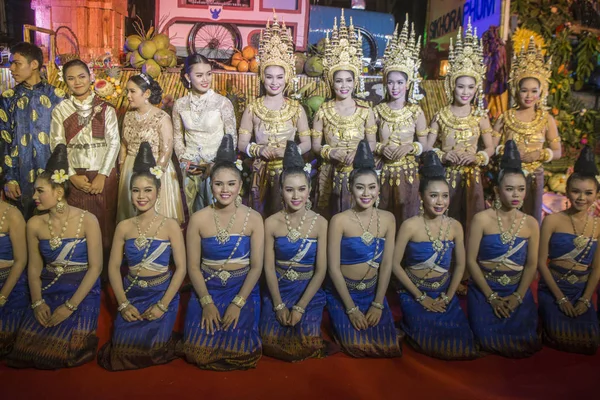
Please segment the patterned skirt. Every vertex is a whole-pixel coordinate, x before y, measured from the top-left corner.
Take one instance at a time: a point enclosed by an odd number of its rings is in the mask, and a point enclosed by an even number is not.
[[[397,162],[384,163],[382,169],[380,181],[381,185],[380,204],[380,208],[392,212],[396,219],[396,226],[400,226],[403,221],[416,215],[419,213],[420,199],[418,192],[419,186],[419,177],[417,171],[418,165],[418,161],[414,156],[410,155]]]
[[[536,306],[532,294],[529,289],[523,299],[523,303],[516,308],[509,318],[498,318],[483,293],[474,282],[470,282],[467,301],[469,323],[482,352],[495,354],[510,358],[523,358],[531,356],[542,348],[542,343],[537,332],[538,318]],[[517,290],[522,272],[510,271],[497,271],[487,282],[493,292],[497,292],[500,297],[509,296]]]
[[[0,308],[0,360],[12,351],[16,338],[17,333],[23,320],[25,314],[29,308],[30,302],[30,298],[27,280],[27,271],[24,270],[10,294],[4,306]],[[10,272],[10,268],[0,269],[0,289],[3,287]]]
[[[98,279],[88,294],[71,315],[57,326],[46,328],[39,324],[34,315],[33,310],[29,309],[25,315],[17,336],[13,351],[7,357],[7,365],[18,368],[55,369],[78,366],[93,360],[96,354],[98,343],[96,332],[100,307],[100,280]],[[83,279],[87,271],[81,271],[62,275],[55,283],[41,294],[52,313],[73,296]],[[56,275],[44,268],[41,275],[42,287],[46,286],[54,279]]]
[[[98,364],[108,370],[114,371],[138,369],[167,363],[177,358],[175,354],[176,341],[172,336],[173,329],[177,315],[179,303],[179,295],[178,292],[168,306],[168,310],[161,318],[151,321],[147,320],[128,322],[118,312],[114,324],[114,329],[111,340],[103,346],[98,354]],[[126,295],[131,303],[141,314],[161,300],[171,281],[171,273],[167,272],[158,276],[146,277],[139,277],[137,282]],[[123,280],[123,288],[128,288],[134,279],[127,275]]]
[[[456,294],[446,307],[446,311],[442,313],[427,311],[407,290],[400,290],[399,295],[402,312],[401,326],[406,335],[406,340],[415,350],[431,357],[447,360],[471,360],[479,356],[475,343],[475,339],[470,327],[466,316],[462,310]],[[417,278],[412,281],[421,291],[433,299],[437,299],[441,293],[446,291],[451,280],[449,273],[435,278],[426,279],[423,284],[419,284]]]
[[[341,347],[343,352],[353,357],[400,357],[402,352],[399,333],[395,326],[392,314],[386,299],[384,299],[384,307],[381,318],[378,324],[359,331],[355,329],[346,313],[346,309],[333,284],[329,283],[326,287],[327,306],[332,324],[334,338]],[[366,314],[374,300],[377,284],[377,275],[371,279],[363,281],[367,289],[361,290],[349,287],[349,293],[355,304],[363,314]],[[347,284],[355,288],[359,281],[345,279]]]
[[[252,291],[240,313],[237,327],[230,326],[227,331],[221,329],[210,335],[206,330],[201,328],[202,314],[202,308],[195,291],[190,298],[185,319],[184,336],[182,349],[185,359],[202,369],[221,371],[254,369],[262,354],[262,349],[258,327],[258,323],[260,315],[260,298],[258,284]],[[224,284],[217,276],[206,282],[207,288],[222,318],[228,306],[241,289],[247,274],[233,274]]]
[[[282,209],[281,193],[280,186],[280,178],[282,171],[282,160],[275,160],[267,162],[261,159],[253,161],[252,170],[252,182],[250,192],[250,203],[251,207],[258,212],[265,218],[269,217]]]

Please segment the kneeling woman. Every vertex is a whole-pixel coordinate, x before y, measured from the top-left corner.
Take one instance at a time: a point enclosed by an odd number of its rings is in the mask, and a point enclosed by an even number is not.
[[[358,146],[349,180],[354,206],[350,209],[334,216],[331,221],[328,236],[328,256],[329,272],[333,287],[329,285],[326,290],[328,310],[332,321],[334,337],[345,353],[354,357],[393,357],[402,356],[398,333],[394,325],[392,314],[385,297],[390,279],[394,247],[395,221],[392,213],[374,208],[379,192],[379,182],[374,166],[373,156],[366,140],[362,140]]]
[[[235,155],[232,136],[225,134],[218,152],[210,176],[214,204],[197,212],[191,217],[187,232],[187,261],[188,271],[194,290],[189,302],[185,321],[183,351],[188,362],[196,364],[199,368],[222,371],[254,368],[261,356],[262,351],[258,327],[260,312],[260,297],[257,282],[262,272],[264,231],[262,217],[258,213],[243,205],[239,196],[242,178]],[[221,225],[221,221],[228,221],[226,226]]]
[[[69,192],[67,150],[65,144],[58,144],[47,163],[46,170],[36,178],[33,198],[39,211],[49,211],[45,214],[32,217],[27,224],[27,237],[29,258],[28,275],[32,303],[17,334],[17,339],[13,350],[7,358],[7,364],[12,367],[50,369],[78,366],[94,359],[98,343],[96,332],[100,306],[100,275],[102,268],[102,242],[100,229],[96,217],[88,212],[68,205],[66,201]]]
[[[157,168],[150,144],[143,141],[135,158],[130,185],[132,203],[138,214],[138,216],[122,221],[117,227],[113,241],[109,266],[109,278],[119,306],[111,341],[105,344],[98,355],[98,362],[103,368],[113,371],[136,369],[167,363],[175,359],[175,341],[171,338],[178,310],[179,300],[178,290],[185,276],[185,249],[183,237],[177,221],[158,214],[154,207],[160,192],[162,171]],[[120,268],[124,254],[129,268],[129,274],[122,279]],[[172,252],[176,267],[173,276],[169,270],[169,263]]]
[[[540,240],[539,267],[542,278],[538,287],[539,314],[542,322],[542,338],[545,344],[558,350],[591,355],[595,354],[600,343],[600,335],[597,316],[592,305],[592,296],[600,277],[600,254],[597,250],[597,242],[600,235],[599,219],[588,214],[588,210],[596,202],[599,186],[596,178],[598,171],[592,150],[588,147],[584,147],[571,175],[567,182],[567,193],[571,206],[566,211],[548,216],[543,221]]]
[[[431,151],[424,154],[424,165],[421,169],[421,177],[419,190],[423,206],[423,214],[406,220],[400,228],[397,237],[393,263],[393,271],[403,287],[399,292],[403,318],[401,324],[409,343],[418,351],[432,357],[449,360],[466,360],[475,358],[478,354],[476,349],[474,337],[464,313],[455,294],[465,268],[465,255],[463,229],[461,223],[444,215],[448,208],[450,200],[448,183],[445,179],[445,170],[435,152]],[[449,271],[454,247],[455,263],[452,275]],[[400,265],[404,258],[405,269]]]
[[[327,269],[326,241],[327,237],[327,220],[307,208],[307,202],[310,192],[310,181],[308,173],[304,171],[305,164],[294,141],[288,141],[283,162],[283,170],[280,181],[284,210],[269,217],[265,222],[265,274],[269,292],[263,296],[260,325],[260,329],[264,354],[288,361],[300,361],[312,357],[319,358],[325,356],[325,343],[321,335],[321,324],[323,311],[326,301],[325,294],[321,288]]]
[[[473,280],[468,291],[468,315],[471,327],[482,351],[512,358],[522,358],[530,356],[541,349],[541,342],[537,333],[538,320],[536,306],[530,289],[530,285],[536,274],[539,234],[538,222],[533,218],[519,211],[526,193],[526,183],[524,174],[521,168],[521,159],[515,144],[512,140],[507,142],[501,162],[494,207],[476,214],[473,220],[467,248],[467,264]]]

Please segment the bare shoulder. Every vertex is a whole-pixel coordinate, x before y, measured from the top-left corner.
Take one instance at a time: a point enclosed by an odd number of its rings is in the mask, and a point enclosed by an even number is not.
[[[379,216],[385,227],[388,228],[394,226],[395,228],[395,217],[391,212],[384,210],[378,209]]]
[[[473,216],[472,223],[483,224],[489,221],[493,218],[493,213],[495,212],[491,209],[486,209],[488,210],[481,211],[477,213]]]
[[[181,231],[181,228],[178,222],[173,218],[167,218],[164,223],[165,228],[170,232],[174,232]]]
[[[93,214],[90,212],[85,211],[79,209],[80,212],[83,213],[83,222],[84,226],[91,227],[99,227],[99,223],[97,217]]]
[[[25,220],[20,210],[16,207],[8,206],[9,208],[7,212],[7,218],[9,222],[9,224],[25,224]]]
[[[265,230],[271,231],[275,230],[277,226],[285,223],[284,217],[283,217],[282,213],[278,212],[274,214],[265,219],[264,222]]]
[[[343,212],[342,212],[335,215],[331,218],[330,223],[330,227],[341,227],[349,220],[350,216],[350,211],[348,210]]]
[[[47,221],[47,215],[45,214],[43,215],[37,215],[30,218],[27,222],[27,227],[28,231],[31,230],[33,231],[39,229],[39,227]]]
[[[451,228],[455,234],[463,234],[463,227],[461,223],[457,220],[453,218],[450,218]]]
[[[322,215],[314,213],[317,215],[317,219],[315,223],[318,229],[327,229],[328,227],[328,222]]]
[[[264,221],[262,215],[256,211],[248,207],[244,206],[241,207],[245,207],[249,209],[249,214],[248,221],[251,225],[252,227],[255,223],[256,224],[264,225]],[[248,212],[247,209],[246,212]]]
[[[544,217],[541,227],[544,229],[552,229],[563,220],[564,216],[562,213],[553,213],[555,214],[550,214]],[[536,223],[537,225],[537,221],[535,221]],[[566,222],[568,221],[563,221]]]

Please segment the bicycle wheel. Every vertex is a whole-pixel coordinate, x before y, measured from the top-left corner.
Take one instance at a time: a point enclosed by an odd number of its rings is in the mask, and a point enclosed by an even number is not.
[[[229,24],[216,24],[199,22],[194,25],[190,32],[188,39],[188,52],[191,54],[198,53],[210,59],[225,60],[230,59],[236,49],[239,49],[241,41],[239,30],[235,27]]]

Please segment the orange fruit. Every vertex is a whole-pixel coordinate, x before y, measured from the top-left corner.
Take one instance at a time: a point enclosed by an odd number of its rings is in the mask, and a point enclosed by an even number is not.
[[[257,73],[258,73],[259,69],[259,64],[257,60],[255,59],[254,59],[250,62],[249,67],[250,72]]]
[[[231,65],[235,67],[243,60],[243,57],[241,53],[237,52],[233,54],[231,62]]]
[[[243,60],[239,62],[237,66],[237,70],[240,72],[248,72],[249,68],[249,64],[247,61]]]
[[[252,60],[257,54],[257,49],[252,46],[247,46],[243,48],[242,53],[243,57],[247,60]]]

